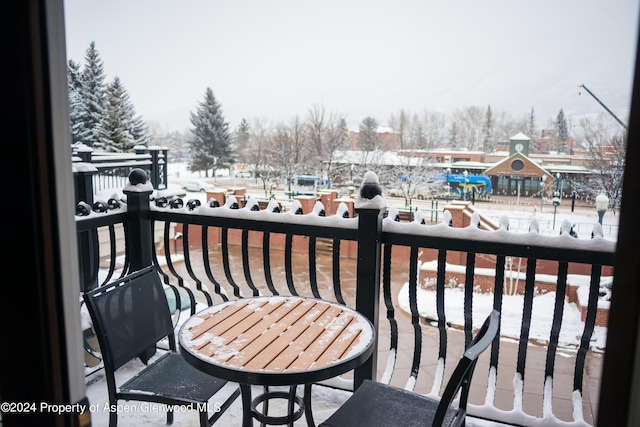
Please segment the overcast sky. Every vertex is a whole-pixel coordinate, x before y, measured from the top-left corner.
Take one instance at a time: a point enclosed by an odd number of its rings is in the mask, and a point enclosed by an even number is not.
[[[293,0],[251,1],[177,0],[65,0],[67,57],[83,64],[87,48],[93,40],[103,61],[108,82],[118,75],[128,92],[138,114],[146,120],[158,122],[165,130],[184,130],[190,127],[189,112],[195,112],[208,86],[212,89],[233,129],[242,118],[262,118],[268,121],[288,120],[297,114],[304,118],[313,105],[346,115],[350,127],[355,127],[368,115],[384,124],[401,109],[416,113],[428,110],[449,113],[470,106],[491,107],[494,113],[504,112],[519,119],[535,108],[538,128],[546,126],[562,107],[569,118],[604,112],[603,108],[583,90],[580,96],[578,85],[583,83],[623,121],[627,121],[635,56],[639,0],[483,0],[311,1]]]

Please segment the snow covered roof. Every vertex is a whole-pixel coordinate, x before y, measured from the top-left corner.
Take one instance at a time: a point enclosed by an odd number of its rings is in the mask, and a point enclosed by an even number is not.
[[[521,132],[518,133],[510,138],[510,140],[529,141],[530,139],[530,138]]]

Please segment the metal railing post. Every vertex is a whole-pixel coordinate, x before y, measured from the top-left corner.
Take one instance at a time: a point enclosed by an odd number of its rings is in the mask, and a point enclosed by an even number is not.
[[[132,170],[129,176],[129,185],[123,189],[123,193],[127,196],[127,213],[125,223],[125,232],[126,250],[130,265],[129,271],[135,271],[153,264],[153,250],[154,252],[152,223],[150,220],[150,203],[149,196],[153,193],[153,188],[149,182],[147,174],[144,170],[136,168]]]
[[[99,268],[99,247],[97,230],[89,230],[78,233],[77,240],[78,248],[80,283],[80,289],[83,293],[91,290],[97,286],[98,282],[97,272]],[[93,176],[97,174],[99,170],[89,163],[74,163],[72,166],[74,177],[74,188],[76,207],[81,201],[91,205],[94,203],[93,181]],[[91,152],[88,152],[90,158]]]
[[[146,171],[136,168],[129,173],[129,183],[123,191],[127,198],[127,214],[125,220],[125,244],[129,265],[129,272],[133,272],[153,264],[153,236],[152,223],[150,219],[150,202],[149,198],[153,191]],[[134,289],[133,297],[134,305],[141,306],[153,298],[153,289],[146,287]],[[138,357],[145,363],[155,354],[155,346],[144,350]],[[148,325],[134,325],[134,328],[138,328],[146,332]]]
[[[87,163],[91,163],[92,161],[92,156],[93,148],[87,146],[83,144],[81,146],[76,149],[76,153],[75,154],[80,158],[82,162]]]
[[[89,163],[75,163],[72,165],[74,181],[74,189],[76,205],[81,202],[85,202],[92,206],[94,201],[93,178],[98,172],[97,168]]]
[[[376,335],[373,345],[374,349],[372,356],[362,365],[356,368],[354,372],[354,390],[360,386],[365,379],[375,379],[377,370],[378,331],[379,323],[380,279],[381,255],[381,241],[383,213],[386,208],[376,207],[356,208],[358,218],[357,249],[358,247],[357,264],[356,291],[356,310],[372,321]],[[381,194],[380,188],[377,182],[373,184],[365,181],[360,191],[365,198],[370,199]],[[365,195],[368,186],[372,186],[374,194]]]
[[[151,156],[151,165],[149,173],[149,178],[151,183],[154,188],[159,188],[160,181],[159,166],[159,150],[156,148],[148,148],[147,150]]]

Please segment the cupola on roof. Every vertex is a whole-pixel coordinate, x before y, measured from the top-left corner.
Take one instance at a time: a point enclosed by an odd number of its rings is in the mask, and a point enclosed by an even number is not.
[[[528,141],[531,139],[520,131],[519,133],[511,137],[510,140]]]

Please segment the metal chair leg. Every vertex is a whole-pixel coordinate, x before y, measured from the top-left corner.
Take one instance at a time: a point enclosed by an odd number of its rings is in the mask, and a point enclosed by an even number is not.
[[[304,384],[304,391],[303,400],[305,408],[305,415],[308,427],[315,427],[315,425],[312,411],[311,398],[311,392],[312,384]]]
[[[268,401],[269,403],[269,399],[266,399],[263,403],[263,414],[266,416],[268,416],[269,406]],[[268,393],[269,391],[269,386],[263,386],[263,391],[264,393]],[[266,427],[266,423],[261,423],[261,427]]]
[[[288,427],[293,427],[294,423],[294,416],[295,402],[297,387],[297,385],[292,385],[294,386],[290,386],[288,401],[288,416],[290,421],[288,425],[290,426]]]
[[[251,386],[246,384],[240,384],[242,399],[243,416],[242,423],[242,427],[252,427],[253,423],[253,416],[251,410],[252,399],[251,396]]]

